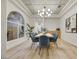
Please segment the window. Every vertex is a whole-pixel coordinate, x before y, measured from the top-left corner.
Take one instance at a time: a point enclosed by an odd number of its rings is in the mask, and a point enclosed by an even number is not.
[[[7,23],[7,41],[13,40],[19,38],[23,37],[24,35],[24,21],[23,17],[20,13],[13,11],[14,12],[10,12],[9,16],[8,14]]]

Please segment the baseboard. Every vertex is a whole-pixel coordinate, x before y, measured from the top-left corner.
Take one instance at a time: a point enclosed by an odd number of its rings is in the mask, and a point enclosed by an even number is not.
[[[17,46],[26,41],[25,37],[17,39],[10,41],[8,41],[6,45],[6,50],[8,50]]]
[[[64,40],[63,41],[77,48],[77,44],[72,44],[74,43]]]

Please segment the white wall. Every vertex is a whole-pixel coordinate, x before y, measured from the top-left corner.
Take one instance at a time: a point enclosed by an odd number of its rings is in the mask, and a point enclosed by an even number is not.
[[[67,18],[77,13],[77,5],[76,4],[72,6],[67,12],[67,13],[64,14],[61,18],[60,22],[60,26],[62,33],[62,39],[63,39],[71,43],[72,44],[77,45],[77,34],[75,33],[67,33],[65,30],[65,22]]]
[[[60,22],[59,24],[60,19],[58,18],[48,18],[46,19],[45,20],[45,26],[47,29],[52,31],[53,30],[57,30],[55,29],[61,27],[59,26]]]
[[[57,30],[55,29],[60,27],[59,23],[60,25],[60,19],[58,18],[45,18],[44,21],[44,27],[51,31],[55,30]],[[36,27],[36,25],[34,24],[39,23],[40,26],[39,27],[42,26],[43,28],[43,18],[38,17],[34,17],[33,19],[32,17],[33,23]],[[40,25],[40,24],[41,24],[42,25]],[[38,26],[38,25],[37,24],[37,26]]]
[[[6,5],[7,5],[7,9],[6,9],[6,19],[7,19],[9,13],[13,11],[19,12],[23,17],[24,18],[25,26],[26,27],[26,23],[30,23],[30,19],[28,15],[26,12],[23,12],[26,11],[25,9],[22,8],[22,6],[19,7],[18,5],[20,5],[19,3],[17,3],[17,1],[15,1],[16,3],[15,5],[14,2],[10,1],[10,0],[7,0],[7,4]],[[25,35],[27,34],[25,33],[24,37],[13,40],[7,42],[7,49],[9,49],[16,46],[26,40],[26,36]],[[8,24],[6,23],[6,25]],[[5,28],[7,30],[7,28]],[[16,5],[16,4],[18,4]],[[21,8],[21,9],[20,8]],[[7,22],[7,21],[6,21]],[[7,26],[6,26],[7,27]]]
[[[6,0],[2,0],[1,3],[1,59],[6,59],[6,39],[7,41],[6,36],[7,38],[6,33],[6,19],[5,21],[6,17]]]
[[[15,4],[13,4],[12,2],[10,2],[11,0],[1,0],[1,59],[8,59],[6,58],[6,52],[7,52],[6,48],[9,49],[21,44],[20,43],[24,43],[26,40],[25,36],[22,38],[14,40],[7,42],[7,17],[9,13],[12,11],[17,11],[22,14],[26,24],[26,22],[30,23],[30,19],[29,16],[27,15],[28,14],[23,12],[21,9],[18,8]],[[15,49],[16,51],[15,51],[15,54],[13,50],[11,53],[14,53],[14,54],[12,54],[12,57],[14,55],[16,56],[16,55],[20,55],[20,56],[23,55],[22,53],[21,55],[19,53],[18,54],[16,54],[17,53],[17,51],[20,51],[20,49],[22,49],[23,46],[25,46],[23,45],[22,47],[20,45],[19,48]],[[21,50],[22,51],[21,53],[23,52],[23,50]],[[22,6],[20,6],[21,8]],[[6,44],[6,42],[8,43]],[[14,57],[13,59],[15,59]],[[17,1],[15,0],[15,1]],[[18,3],[17,3],[18,4]],[[25,10],[26,11],[26,10]],[[10,51],[10,50],[9,50]],[[10,54],[9,54],[10,55]],[[16,54],[16,55],[15,55]],[[11,58],[11,57],[10,57]],[[17,58],[16,59],[17,59]]]

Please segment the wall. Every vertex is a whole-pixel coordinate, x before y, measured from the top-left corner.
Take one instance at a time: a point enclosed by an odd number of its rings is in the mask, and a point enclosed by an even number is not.
[[[59,24],[60,19],[58,18],[48,18],[46,19],[45,20],[45,26],[47,29],[52,31],[53,30],[57,30],[55,29],[61,27],[59,26],[60,22]]]
[[[7,4],[5,5],[7,5],[6,14],[6,19],[8,15],[8,14],[13,11],[19,12],[23,17],[24,18],[25,26],[26,28],[26,23],[30,23],[30,19],[29,16],[26,11],[22,6],[22,5],[19,4],[21,3],[17,3],[19,2],[14,0],[15,2],[14,4],[13,0],[11,1],[12,0],[7,0]],[[13,40],[7,42],[7,49],[13,48],[14,47],[20,44],[26,40],[26,32],[24,36],[24,37]],[[19,8],[19,6],[20,6],[20,7]],[[7,22],[7,21],[6,20],[6,22]],[[6,25],[7,25],[7,24],[6,23]],[[6,28],[6,30],[7,30],[7,29]]]
[[[6,0],[1,0],[1,59],[6,59],[6,39],[7,41],[6,36],[6,19],[5,21],[6,17]],[[3,9],[3,7],[4,7],[4,8]]]
[[[60,19],[58,18],[45,18],[45,19],[38,17],[33,17],[32,20],[33,18],[33,23],[35,27],[37,23],[38,23],[37,27],[39,24],[39,27],[43,27],[43,26],[49,30],[51,31],[56,30],[54,29],[61,27],[59,26],[60,22]],[[44,25],[43,23],[44,20]],[[41,25],[40,26],[40,24],[41,24]]]
[[[75,4],[62,16],[60,22],[60,26],[62,33],[62,39],[63,39],[71,43],[72,44],[77,45],[77,34],[75,33],[66,33],[65,28],[65,21],[68,17],[72,16],[72,15],[77,13],[77,5]]]

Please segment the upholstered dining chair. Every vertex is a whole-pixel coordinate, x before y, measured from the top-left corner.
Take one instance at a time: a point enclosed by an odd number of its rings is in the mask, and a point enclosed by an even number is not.
[[[47,53],[49,56],[49,51],[48,51],[50,44],[49,38],[47,36],[43,35],[44,36],[40,36],[39,41],[39,55],[40,53],[42,48],[46,48],[47,49]]]
[[[50,38],[50,42],[54,42],[54,43],[58,48],[57,41],[58,37],[57,33],[53,33],[52,35],[54,36]]]
[[[34,47],[37,42],[39,42],[39,39],[34,37],[36,36],[34,35],[38,35],[35,33],[30,33],[29,35],[32,41],[31,49],[33,47]]]

